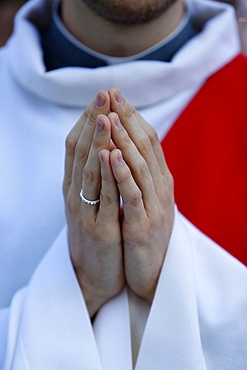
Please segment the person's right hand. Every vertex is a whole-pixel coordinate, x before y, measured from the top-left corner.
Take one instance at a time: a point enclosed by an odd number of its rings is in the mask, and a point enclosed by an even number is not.
[[[65,174],[63,185],[63,190],[68,228],[68,237],[71,257],[74,268],[87,305],[91,318],[105,302],[119,293],[124,284],[123,262],[119,216],[119,192],[109,162],[109,151],[111,143],[111,130],[109,121],[106,117],[110,111],[110,100],[108,92],[101,90],[96,98],[82,115],[67,137],[66,142]],[[100,198],[100,203],[96,205],[89,205],[83,202],[80,197],[81,187],[85,198],[92,200]]]

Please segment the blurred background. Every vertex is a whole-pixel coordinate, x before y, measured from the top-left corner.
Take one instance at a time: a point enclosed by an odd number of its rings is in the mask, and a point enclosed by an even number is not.
[[[11,34],[13,30],[13,19],[17,11],[27,0],[0,0],[0,46],[3,46],[6,42]]]
[[[224,2],[230,4],[235,8],[236,16],[238,20],[239,30],[242,47],[243,52],[247,55],[247,0],[212,0],[215,1]]]

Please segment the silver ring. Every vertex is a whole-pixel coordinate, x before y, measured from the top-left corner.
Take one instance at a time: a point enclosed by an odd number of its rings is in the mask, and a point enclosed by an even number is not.
[[[81,200],[85,203],[89,205],[95,205],[99,204],[100,200],[101,199],[95,200],[89,200],[84,197],[83,193],[83,189],[81,189],[80,194]]]

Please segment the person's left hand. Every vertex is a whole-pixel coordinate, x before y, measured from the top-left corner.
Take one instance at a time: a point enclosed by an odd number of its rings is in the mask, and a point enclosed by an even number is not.
[[[109,159],[114,176],[117,182],[119,191],[123,201],[122,240],[123,241],[125,274],[128,285],[136,294],[151,302],[153,298],[170,239],[174,220],[174,202],[173,179],[167,166],[156,132],[144,119],[131,104],[127,102],[116,88],[112,88],[109,92],[111,104],[111,112],[108,116],[111,124],[111,135],[116,148],[110,152]]]

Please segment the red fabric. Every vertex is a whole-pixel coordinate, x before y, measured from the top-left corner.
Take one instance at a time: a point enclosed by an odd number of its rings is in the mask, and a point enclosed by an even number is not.
[[[175,184],[175,198],[179,209],[192,223],[243,263],[247,265],[247,58],[240,55],[210,78],[180,116],[162,143],[163,148],[168,165],[173,175]]]

